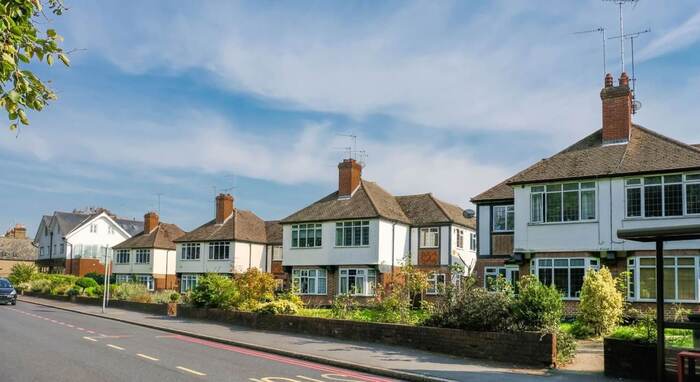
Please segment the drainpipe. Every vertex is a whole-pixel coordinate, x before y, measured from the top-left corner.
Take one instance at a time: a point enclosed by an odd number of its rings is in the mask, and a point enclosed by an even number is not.
[[[392,222],[392,237],[391,252],[392,250],[391,257],[392,260],[391,267],[392,282],[394,282],[394,276],[395,256],[395,230],[396,222]]]

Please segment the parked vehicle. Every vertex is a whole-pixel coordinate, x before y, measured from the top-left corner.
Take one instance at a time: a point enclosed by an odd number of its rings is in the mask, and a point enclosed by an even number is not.
[[[7,304],[16,305],[17,297],[17,292],[9,281],[9,280],[0,277],[0,303]]]

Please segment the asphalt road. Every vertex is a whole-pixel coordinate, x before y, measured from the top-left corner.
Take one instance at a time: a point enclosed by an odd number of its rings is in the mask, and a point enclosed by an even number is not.
[[[16,306],[0,306],[0,382],[56,381],[76,382],[113,381],[235,381],[258,382],[388,382],[393,380],[329,366],[173,334],[103,319],[26,303],[18,302]]]

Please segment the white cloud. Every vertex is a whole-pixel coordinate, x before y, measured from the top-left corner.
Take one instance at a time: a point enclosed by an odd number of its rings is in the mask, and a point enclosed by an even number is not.
[[[639,52],[639,60],[642,61],[653,59],[685,48],[697,43],[700,39],[700,11],[698,11],[680,25],[667,31],[660,36],[655,38]]]

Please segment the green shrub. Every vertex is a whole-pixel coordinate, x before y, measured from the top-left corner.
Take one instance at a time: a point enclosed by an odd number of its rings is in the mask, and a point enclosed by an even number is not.
[[[501,291],[490,292],[482,288],[469,286],[462,290],[458,291],[452,299],[436,307],[434,314],[425,321],[425,325],[476,331],[510,331],[513,326],[512,307],[514,298],[511,294]]]
[[[299,311],[299,307],[291,301],[287,300],[277,300],[260,304],[253,310],[254,312],[268,314],[297,314]]]
[[[572,361],[576,353],[577,342],[573,335],[562,331],[558,331],[556,335],[557,364],[557,366],[562,366]]]
[[[298,294],[294,293],[291,291],[283,293],[277,295],[277,299],[281,300],[285,300],[289,301],[295,305],[300,309],[304,308],[304,303],[300,296]]]
[[[151,295],[147,289],[145,285],[138,283],[122,283],[115,286],[113,290],[110,290],[112,298],[122,300],[137,302],[142,302],[146,303],[151,302]]]
[[[180,301],[181,295],[179,292],[173,291],[172,291],[169,296],[170,303],[176,303]]]
[[[34,292],[47,294],[45,293],[50,293],[51,289],[51,282],[47,279],[38,279],[30,281],[31,291]]]
[[[76,286],[69,284],[63,284],[56,286],[51,292],[52,294],[59,295],[68,295],[69,290],[73,289]],[[76,290],[80,291],[80,287]]]
[[[196,287],[191,291],[190,300],[192,304],[198,307],[213,308],[229,308],[236,305],[240,300],[239,293],[232,279],[226,276],[215,274],[207,274],[199,279]]]
[[[333,318],[342,319],[348,319],[355,308],[357,304],[353,296],[349,293],[336,295],[333,301],[331,307],[331,314]]]
[[[88,297],[102,297],[102,294],[98,293],[97,289],[99,288],[97,287],[88,287],[83,290],[83,295],[87,296]],[[101,292],[104,289],[100,289]]]
[[[255,306],[259,303],[269,302],[275,299],[274,292],[275,294],[276,283],[272,274],[263,272],[256,268],[250,268],[244,273],[235,276],[234,283],[235,288],[238,292],[238,300],[232,304],[235,306],[246,306],[248,307]]]
[[[82,290],[78,287],[74,286],[67,290],[67,291],[65,294],[68,296],[72,297],[80,295],[81,291]]]
[[[11,268],[11,272],[8,278],[13,285],[18,285],[30,281],[37,272],[36,267],[32,264],[17,263]]]
[[[513,317],[515,328],[520,330],[539,331],[550,333],[556,333],[563,314],[563,305],[560,294],[555,287],[543,285],[538,279],[533,276],[525,276],[518,282],[518,294],[515,299],[513,306]]]
[[[173,290],[165,290],[154,293],[152,296],[152,300],[156,303],[163,304],[171,302],[177,302],[180,298],[180,294]],[[175,296],[175,300],[173,301],[173,296]]]
[[[608,335],[614,331],[617,326],[621,323],[622,319],[624,304],[624,297],[622,293],[618,288],[618,284],[610,272],[606,267],[602,267],[599,271],[589,270],[584,277],[580,295],[579,312],[577,319],[581,326],[585,327],[587,332],[591,333],[595,336]]]
[[[79,278],[76,282],[75,285],[79,287],[83,290],[86,288],[93,288],[98,286],[98,284],[93,278],[85,277],[81,277],[83,278]]]

